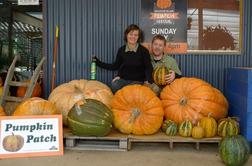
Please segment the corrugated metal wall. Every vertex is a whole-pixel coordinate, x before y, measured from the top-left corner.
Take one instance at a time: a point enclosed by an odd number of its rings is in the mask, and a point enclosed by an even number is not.
[[[123,33],[127,25],[134,23],[139,24],[140,8],[140,0],[44,0],[44,22],[45,26],[44,31],[44,53],[47,58],[44,75],[45,81],[46,97],[49,91],[52,67],[53,45],[55,26],[59,24],[60,30],[60,34],[58,55],[57,76],[57,85],[74,79],[89,78],[90,64],[92,54],[94,54],[105,62],[112,62],[115,58],[117,50],[123,43]],[[244,35],[243,40],[244,47],[242,55],[182,55],[175,56],[182,71],[184,76],[191,76],[201,78],[209,82],[219,89],[223,90],[224,86],[224,69],[229,67],[240,66],[252,67],[251,38],[251,10],[252,6],[250,0],[244,0],[244,27],[243,31]],[[113,72],[101,69],[98,69],[97,76],[99,80],[109,84],[114,74]]]

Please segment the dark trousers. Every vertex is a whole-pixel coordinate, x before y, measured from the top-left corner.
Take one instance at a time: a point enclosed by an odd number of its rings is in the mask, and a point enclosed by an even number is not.
[[[141,84],[142,86],[143,82],[139,81],[134,81],[122,79],[119,79],[114,81],[111,83],[111,88],[113,93],[114,93],[118,90],[124,87],[124,86],[136,84]]]

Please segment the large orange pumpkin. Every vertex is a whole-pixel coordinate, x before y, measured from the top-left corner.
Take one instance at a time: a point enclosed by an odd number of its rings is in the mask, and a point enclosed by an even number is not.
[[[39,97],[41,95],[42,89],[39,83],[36,83],[34,87],[33,94],[32,92],[32,97]],[[28,87],[24,87],[20,86],[22,87],[18,87],[17,93],[17,97],[23,97],[25,95],[27,88]],[[31,81],[29,80],[25,80],[27,81],[23,81],[27,83]]]
[[[13,114],[13,116],[33,115],[50,115],[57,114],[58,111],[57,110],[55,106],[55,105],[48,101],[41,98],[35,97],[34,97],[26,100],[19,105],[18,105]]]
[[[63,121],[66,126],[67,124],[67,115],[76,102],[77,102],[84,99],[94,99],[99,101],[111,108],[111,102],[113,95],[113,94],[108,86],[98,81],[80,80],[73,80],[72,82],[66,83],[63,84],[54,89],[50,95],[48,100],[55,104],[56,108],[57,106],[58,113],[62,113],[63,117]]]
[[[160,98],[161,96],[162,103],[165,113],[166,119],[170,119],[176,122],[176,123],[180,123],[187,119],[193,122],[199,121],[202,117],[206,117],[210,112],[212,117],[217,120],[226,117],[228,108],[228,103],[226,99],[220,91],[214,88],[209,84],[201,79],[193,78],[181,78],[176,80],[171,84],[166,86],[161,93]]]
[[[157,7],[161,9],[165,9],[171,6],[172,3],[171,0],[157,0]]]
[[[2,106],[0,106],[0,116],[6,116],[6,114]]]
[[[129,85],[116,92],[116,93],[112,101],[112,110],[114,117],[114,125],[117,129],[123,133],[128,134],[132,133],[138,135],[148,134],[152,134],[158,131],[162,124],[164,112],[163,111],[161,102],[159,99],[151,89],[145,86],[139,85]]]

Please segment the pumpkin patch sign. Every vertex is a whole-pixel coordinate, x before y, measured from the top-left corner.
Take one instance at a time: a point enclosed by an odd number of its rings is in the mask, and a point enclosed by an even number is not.
[[[25,157],[39,156],[43,156],[62,155],[63,153],[62,122],[62,115],[44,115],[42,116],[18,116],[20,117],[13,116],[9,117],[5,116],[0,118],[0,158]]]

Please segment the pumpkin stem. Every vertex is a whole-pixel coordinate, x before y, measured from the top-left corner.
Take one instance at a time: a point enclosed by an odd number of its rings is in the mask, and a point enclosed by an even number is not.
[[[86,100],[79,100],[81,101],[77,101],[75,105],[79,105],[80,106],[85,104],[86,102]]]
[[[210,118],[212,114],[212,112],[209,112],[208,114],[208,118]]]
[[[240,122],[240,118],[238,117],[228,117],[231,119],[237,121],[235,122]]]
[[[76,86],[74,86],[75,90],[82,95],[82,99],[80,99],[84,101],[84,103],[86,103],[86,99],[85,101],[86,98],[84,94],[80,88]]]
[[[139,109],[137,108],[133,108],[131,112],[131,116],[129,122],[129,123],[133,123],[140,114],[141,113]]]
[[[83,112],[82,111],[80,107],[79,102],[77,102],[74,106],[76,110],[78,116],[79,115]]]
[[[184,97],[183,96],[180,100],[179,104],[183,106],[185,106],[187,103],[187,99]]]

